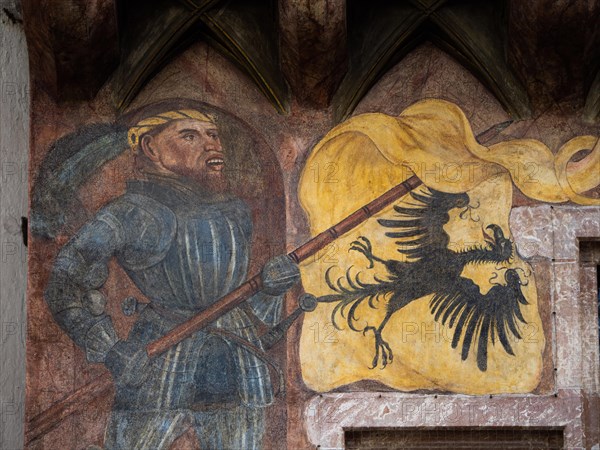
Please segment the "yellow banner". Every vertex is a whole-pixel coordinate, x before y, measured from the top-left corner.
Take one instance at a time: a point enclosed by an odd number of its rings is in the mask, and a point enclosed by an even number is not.
[[[424,186],[353,230],[301,266],[304,289],[327,301],[304,317],[300,348],[303,379],[312,390],[325,391],[364,379],[375,380],[401,390],[436,389],[471,394],[531,392],[539,383],[545,339],[538,311],[535,278],[530,266],[518,256],[509,227],[513,185],[530,198],[548,202],[572,201],[584,205],[600,204],[599,200],[581,194],[600,184],[600,146],[596,137],[584,136],[568,141],[555,155],[538,140],[512,140],[486,147],[478,143],[463,112],[454,104],[439,100],[425,100],[408,107],[398,118],[376,113],[356,116],[334,128],[315,146],[307,162],[299,184],[299,199],[309,218],[314,236],[415,173],[424,182]],[[576,163],[568,162],[576,152],[587,149],[593,151]]]

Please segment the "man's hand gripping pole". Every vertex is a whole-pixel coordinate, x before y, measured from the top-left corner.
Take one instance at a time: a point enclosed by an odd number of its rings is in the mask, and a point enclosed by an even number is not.
[[[149,359],[157,356],[213,322],[220,317],[235,308],[262,289],[262,282],[261,273],[253,277],[225,296],[211,306],[189,320],[176,327],[164,336],[148,344],[146,348]],[[414,175],[353,213],[337,224],[306,242],[288,255],[297,264],[312,256],[343,235],[423,183],[415,174]],[[113,386],[111,374],[107,372],[34,417],[28,422],[26,436],[27,444],[40,437],[60,424],[65,418],[81,409],[82,405],[106,393]],[[299,311],[294,318],[298,318]]]

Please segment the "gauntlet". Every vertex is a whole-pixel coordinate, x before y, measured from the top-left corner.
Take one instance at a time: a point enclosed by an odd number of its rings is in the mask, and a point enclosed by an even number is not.
[[[295,284],[300,280],[300,272],[297,264],[293,262],[289,256],[284,254],[274,257],[265,264],[261,274],[265,293],[275,296],[284,294]]]

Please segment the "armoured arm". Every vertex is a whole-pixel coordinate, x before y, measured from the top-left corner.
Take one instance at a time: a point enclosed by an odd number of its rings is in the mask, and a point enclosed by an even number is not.
[[[267,261],[262,271],[261,275],[263,283],[263,289],[248,300],[248,303],[251,307],[255,315],[264,323],[270,326],[277,324],[281,317],[284,294],[300,279],[300,274],[298,265],[293,262],[291,258],[284,254],[273,257]],[[247,243],[252,242],[252,222],[250,210],[243,201],[239,201],[237,209],[240,215],[239,223],[246,238]],[[250,251],[250,247],[245,248],[249,256]]]
[[[254,313],[261,321],[267,325],[272,326],[276,325],[280,320],[282,312],[283,300],[285,294],[273,296],[268,294],[263,291],[260,291],[248,300],[248,302]]]
[[[300,277],[300,273],[297,265],[286,255],[280,255],[273,258],[266,263],[261,274],[264,286],[263,290],[254,296],[249,301],[250,305],[259,319],[268,325],[272,326],[279,322],[285,293],[299,281]]]
[[[98,214],[92,221],[84,226],[59,252],[45,293],[45,298],[55,320],[77,345],[83,348],[89,362],[104,362],[109,351],[118,340],[110,316],[105,313],[104,308],[106,300],[103,294],[99,291],[108,277],[108,261],[123,246],[123,233],[119,220],[110,211],[105,209]]]

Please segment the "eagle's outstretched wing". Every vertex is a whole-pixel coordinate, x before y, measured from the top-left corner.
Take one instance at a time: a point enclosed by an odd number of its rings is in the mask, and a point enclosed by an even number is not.
[[[397,251],[407,258],[414,261],[433,256],[435,250],[447,249],[449,242],[449,237],[442,227],[450,220],[448,212],[452,209],[459,207],[463,208],[468,206],[469,198],[466,193],[458,194],[450,194],[430,189],[417,192],[410,192],[413,202],[407,202],[403,204],[394,206],[394,210],[400,215],[397,219],[379,219],[378,221],[382,226],[396,229],[385,233],[387,237],[401,239],[395,243],[399,246]]]
[[[527,301],[521,290],[522,283],[516,269],[507,269],[505,275],[506,285],[495,285],[485,294],[481,294],[477,285],[468,279],[460,277],[443,292],[436,293],[430,301],[430,308],[435,320],[454,329],[452,348],[456,348],[462,337],[462,360],[466,360],[472,345],[477,341],[477,349],[476,354],[478,368],[482,371],[487,370],[487,364],[488,346],[490,338],[493,346],[498,339],[507,353],[515,356],[509,340],[510,335],[521,339],[518,322],[526,323],[520,309],[520,305],[528,305]]]

